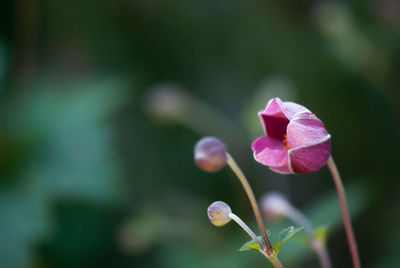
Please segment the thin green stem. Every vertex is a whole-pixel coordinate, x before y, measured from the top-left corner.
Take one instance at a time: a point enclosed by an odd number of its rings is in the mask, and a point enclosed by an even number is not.
[[[330,156],[327,162],[328,168],[329,168],[336,186],[337,190],[342,211],[343,220],[347,238],[351,254],[353,265],[354,268],[360,268],[361,264],[357,248],[357,245],[352,226],[348,208],[345,193],[344,187],[338,170],[332,156]]]
[[[322,268],[331,268],[331,262],[330,258],[325,241],[315,237],[315,229],[311,223],[303,213],[289,203],[288,211],[285,213],[286,217],[303,226],[304,226],[306,232],[312,240],[312,247],[314,251],[315,251],[317,255]]]
[[[282,264],[278,258],[277,256],[272,257],[274,258],[270,258],[271,263],[273,264],[275,268],[284,268]]]
[[[175,120],[181,124],[184,125],[202,135],[213,135],[221,137],[229,144],[234,144],[238,145],[240,149],[247,148],[246,145],[247,138],[243,133],[227,116],[211,105],[193,95],[187,94],[189,93],[179,91],[181,99],[181,109],[176,113],[174,115]],[[212,118],[212,120],[208,119]]]
[[[277,254],[275,251],[272,255],[268,255],[266,251],[266,247],[258,238],[254,233],[238,216],[233,213],[229,213],[228,217],[235,221],[238,225],[242,227],[243,231],[244,229],[248,235],[259,245],[261,249],[258,251],[260,252],[277,268],[283,268],[283,266],[280,262],[277,256]]]
[[[265,251],[259,250],[273,265],[276,268],[284,268],[284,267],[278,258],[276,252],[272,255],[268,255]]]
[[[326,246],[326,242],[321,240],[322,239],[314,239],[312,243],[313,244],[312,246],[315,252],[317,253],[318,257],[320,263],[322,268],[330,268],[332,267],[330,257]]]
[[[227,162],[230,167],[236,175],[241,183],[250,201],[253,210],[260,230],[265,244],[266,246],[266,251],[267,255],[271,256],[274,254],[274,250],[271,244],[266,232],[258,205],[253,192],[245,176],[230,154],[228,152],[227,154]]]
[[[265,246],[258,238],[250,228],[236,215],[232,213],[231,213],[227,216],[230,218],[235,221],[238,225],[242,227],[243,231],[244,229],[248,235],[259,245],[261,249],[265,251]]]

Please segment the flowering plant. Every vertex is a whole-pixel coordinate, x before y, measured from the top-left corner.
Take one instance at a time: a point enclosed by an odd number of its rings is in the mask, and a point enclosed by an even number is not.
[[[339,173],[331,155],[331,137],[320,119],[303,106],[292,102],[283,102],[278,98],[274,98],[268,102],[265,109],[258,113],[266,136],[256,139],[252,145],[255,161],[267,166],[273,171],[283,174],[303,174],[317,171],[327,164],[332,174],[338,193],[347,237],[354,267],[357,268],[361,267],[355,238],[351,223],[343,185]],[[218,171],[228,164],[237,176],[249,199],[262,236],[258,238],[253,232],[231,209],[225,202],[219,201],[212,203],[208,209],[208,217],[215,226],[222,226],[233,220],[245,230],[253,240],[243,245],[240,251],[259,250],[275,267],[282,268],[282,264],[278,258],[280,247],[301,231],[303,227],[296,228],[292,226],[281,231],[279,243],[272,245],[269,239],[270,234],[266,231],[261,217],[261,213],[251,188],[244,174],[228,152],[224,143],[215,137],[205,137],[197,143],[194,150],[195,162],[200,169],[210,172]],[[317,236],[314,228],[304,215],[282,197],[275,194],[264,199],[263,206],[264,212],[269,215],[283,215],[304,226],[306,231],[313,241],[313,247],[320,259],[321,267],[326,268],[331,268],[330,260],[324,239]]]

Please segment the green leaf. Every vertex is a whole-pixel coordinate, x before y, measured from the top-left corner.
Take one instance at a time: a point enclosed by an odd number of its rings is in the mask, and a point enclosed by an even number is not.
[[[258,243],[253,240],[247,242],[238,250],[242,252],[245,251],[255,250],[259,250],[261,249]],[[264,241],[262,236],[258,236],[257,238],[264,244]],[[269,237],[271,236],[271,232],[269,230],[266,231],[268,236]]]
[[[292,226],[289,226],[281,231],[279,234],[279,242],[274,245],[274,249],[278,251],[280,248],[290,240],[304,229],[304,227],[298,227],[296,228]]]
[[[255,250],[259,250],[261,249],[258,243],[253,240],[247,242],[238,250],[241,251],[246,251]],[[263,244],[263,240],[262,236],[258,236],[258,238]]]

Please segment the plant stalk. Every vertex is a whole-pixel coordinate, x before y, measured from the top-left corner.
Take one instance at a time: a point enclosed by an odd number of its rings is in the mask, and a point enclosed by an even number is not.
[[[330,156],[327,162],[328,168],[329,168],[336,186],[342,211],[343,220],[346,234],[351,254],[353,265],[354,268],[360,268],[361,264],[357,248],[357,244],[355,238],[352,226],[348,208],[343,184],[338,170],[332,156]]]
[[[313,248],[316,253],[317,253],[320,264],[322,268],[330,268],[332,267],[330,257],[326,246],[325,241],[317,240],[317,239],[313,241]]]
[[[275,253],[272,255],[267,255],[267,253],[265,251],[259,250],[273,265],[276,268],[284,268],[284,267],[278,258],[276,253]]]
[[[315,237],[315,229],[311,223],[303,213],[299,210],[290,204],[289,205],[288,209],[285,215],[290,219],[304,227],[304,229],[309,236],[312,240],[312,248],[316,253],[318,257],[320,264],[322,268],[330,268],[332,267],[330,258],[325,241],[322,240]]]
[[[277,256],[273,256],[275,257],[269,259],[274,266],[276,268],[284,268],[282,264],[279,260]]]
[[[275,268],[284,268],[282,264],[280,262],[277,256],[277,254],[275,251],[273,255],[268,255],[266,251],[266,247],[258,238],[254,233],[238,216],[233,213],[231,213],[227,216],[233,220],[240,226],[241,226],[243,230],[245,230],[248,235],[259,245],[261,249],[258,251],[260,252],[273,264]]]
[[[236,215],[232,213],[231,212],[228,216],[238,224],[242,229],[246,231],[246,232],[260,247],[264,252],[266,248],[265,246],[258,238],[250,228]]]
[[[238,178],[242,185],[250,201],[253,210],[260,230],[266,247],[266,251],[267,255],[271,256],[274,255],[274,250],[267,235],[265,228],[258,205],[253,192],[245,176],[230,154],[226,152],[227,158],[227,163]]]

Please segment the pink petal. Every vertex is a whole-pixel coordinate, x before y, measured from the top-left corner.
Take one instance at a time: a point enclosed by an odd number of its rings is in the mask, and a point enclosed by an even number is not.
[[[311,146],[317,144],[322,143],[328,139],[330,139],[330,136],[326,130],[324,124],[313,114],[306,112],[297,114],[290,122],[287,127],[287,140],[290,147],[294,149],[300,147]]]
[[[273,171],[284,174],[288,174],[291,173],[289,169],[288,160],[288,151],[284,148],[285,144],[280,140],[268,137],[261,137],[253,142],[252,147],[254,155],[255,160],[262,164],[270,167]]]
[[[272,98],[267,104],[266,108],[264,112],[265,114],[270,115],[280,114],[282,113],[282,109],[283,103],[280,98]]]
[[[311,113],[307,108],[301,105],[291,102],[282,102],[280,98],[274,98],[268,102],[267,106],[264,112],[262,113],[272,116],[280,114],[282,117],[286,117],[289,120],[291,120],[295,114],[302,112],[309,112]]]
[[[282,103],[280,99],[274,97],[268,104],[265,110],[258,113],[265,132],[267,136],[281,140],[282,140],[286,132],[286,128],[289,122],[289,121],[282,111],[281,107]]]
[[[289,120],[293,120],[292,119],[296,114],[300,113],[307,112],[311,113],[307,108],[301,105],[291,102],[283,102],[283,104],[282,111]]]
[[[299,113],[293,117],[287,128],[287,138],[289,146],[292,148],[289,152],[289,160],[293,172],[298,173],[310,173],[318,170],[325,165],[330,154],[331,146],[331,141],[330,136],[326,130],[323,123],[313,114],[306,112],[304,113]]]
[[[283,102],[278,98],[274,98],[268,102],[267,106],[265,110],[258,113],[265,132],[269,136],[278,139],[283,139],[283,137],[286,133],[286,128],[289,122],[294,115],[301,112],[309,112],[309,110],[302,106],[298,104],[290,102]]]
[[[289,150],[289,160],[291,169],[295,173],[311,173],[316,171],[323,167],[326,163],[330,155],[331,147],[331,140],[330,138],[325,141],[321,143],[316,144],[309,146],[301,147]]]

